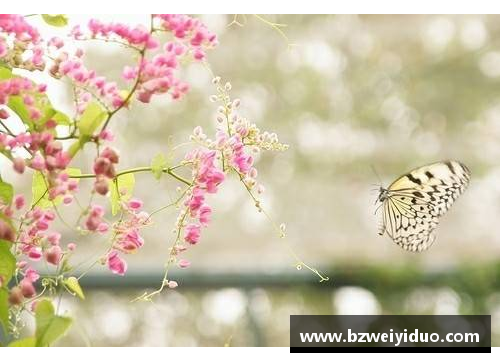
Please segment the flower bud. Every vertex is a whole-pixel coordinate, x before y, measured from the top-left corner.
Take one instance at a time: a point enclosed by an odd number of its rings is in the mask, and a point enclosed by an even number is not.
[[[27,298],[30,298],[36,295],[36,291],[34,285],[33,287],[33,283],[28,279],[26,278],[22,280],[19,285],[20,286],[22,295]]]
[[[46,251],[45,251],[44,255],[47,262],[54,265],[58,265],[60,262],[62,256],[62,252],[61,248],[57,245],[55,245],[51,247]]]
[[[178,285],[179,284],[175,281],[168,281],[167,286],[171,289],[173,289],[177,287]]]
[[[94,190],[99,194],[104,196],[105,195],[108,193],[109,189],[108,181],[103,177],[98,177],[95,182],[94,185]]]
[[[18,157],[13,160],[13,167],[16,172],[20,174],[23,174],[25,170],[25,161],[22,157]]]
[[[13,242],[15,239],[15,235],[14,231],[11,226],[1,219],[0,220],[0,239],[1,239]]]
[[[181,268],[188,268],[191,264],[188,260],[182,259],[178,262],[178,266]]]
[[[4,109],[2,109],[4,108],[0,109],[0,119],[7,119],[9,117],[9,113]]]
[[[97,175],[101,175],[106,174],[111,166],[111,162],[108,158],[102,157],[98,157],[95,161],[93,167],[94,173]]]
[[[19,305],[23,302],[24,298],[23,294],[20,287],[16,286],[11,289],[8,300],[11,305]]]
[[[101,152],[100,156],[108,159],[110,162],[115,164],[119,162],[119,156],[117,152],[113,149],[109,147],[107,147]]]

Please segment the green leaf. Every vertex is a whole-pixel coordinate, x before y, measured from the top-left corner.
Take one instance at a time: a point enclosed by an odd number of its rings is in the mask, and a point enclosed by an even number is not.
[[[49,346],[59,338],[64,335],[71,324],[71,318],[55,315],[54,308],[51,302],[44,298],[37,303],[35,311],[36,329],[35,333],[36,341],[36,346]]]
[[[44,174],[38,171],[33,174],[32,187],[32,206],[36,205],[41,208],[48,208],[59,205],[63,199],[62,195],[57,197],[53,200],[49,200],[48,196],[47,185]],[[67,168],[66,173],[70,176],[74,176],[81,175],[81,170],[77,168]]]
[[[111,193],[110,197],[112,216],[116,215],[121,208],[121,202],[125,202],[129,200],[132,196],[135,184],[135,178],[133,173],[129,173],[120,176],[110,181],[110,185]]]
[[[12,185],[3,181],[1,177],[0,178],[0,201],[4,202],[3,203],[3,204],[8,205],[12,202],[13,194],[13,189]]]
[[[33,174],[32,185],[32,202],[31,206],[38,206],[44,208],[52,206],[48,200],[48,192],[46,182],[43,173],[37,171]]]
[[[9,304],[8,300],[9,294],[8,290],[6,288],[2,287],[1,289],[0,287],[0,327],[2,327],[4,332],[3,334],[6,335],[8,334],[9,314]],[[1,330],[0,333],[1,335]]]
[[[79,297],[82,299],[85,299],[85,297],[82,289],[77,278],[75,277],[70,277],[63,281],[69,290],[73,292]]]
[[[152,159],[151,164],[151,169],[153,174],[155,178],[159,180],[163,174],[163,172],[164,168],[168,167],[167,161],[165,155],[161,153],[159,153]]]
[[[47,14],[42,14],[42,17],[45,22],[49,25],[56,27],[63,27],[67,25],[68,23],[68,18],[66,15],[62,14],[57,14],[53,15]]]
[[[71,121],[69,117],[63,113],[53,108],[50,101],[45,93],[35,93],[34,96],[35,106],[41,113],[41,117],[35,120],[31,118],[29,109],[25,104],[21,96],[10,96],[7,106],[32,130],[38,126],[43,126],[49,119],[53,119],[57,124],[64,125],[69,125]]]
[[[12,243],[6,240],[0,239],[0,276],[2,279],[2,285],[6,285],[11,279],[16,267],[16,260],[10,250],[12,245]]]
[[[29,337],[21,339],[12,342],[7,346],[11,347],[36,347],[36,338],[34,337]]]
[[[13,77],[12,72],[12,71],[9,67],[2,65],[0,65],[0,80],[5,80],[9,79]]]
[[[95,131],[99,127],[106,117],[107,113],[97,102],[92,102],[88,104],[79,121],[78,126],[81,135],[86,136],[92,136]]]
[[[22,96],[10,96],[7,105],[29,128],[30,130],[34,130],[38,126],[43,126],[49,119],[53,119],[58,125],[71,125],[71,120],[67,115],[60,111],[54,109],[48,97],[45,93],[37,93],[34,94],[35,105],[34,105],[42,114],[40,119],[35,120],[30,117],[29,108],[25,105]],[[0,63],[0,80],[4,80],[19,77],[12,74],[12,70],[7,66]]]
[[[69,125],[71,124],[71,120],[70,117],[63,113],[59,111],[55,111],[57,112],[50,118],[52,119],[59,125]]]
[[[99,103],[95,102],[90,102],[81,117],[78,123],[78,128],[80,132],[80,138],[76,141],[70,146],[68,151],[71,158],[72,158],[83,148],[85,144],[91,140],[94,133],[97,129],[103,122],[106,118],[108,114],[102,107]]]

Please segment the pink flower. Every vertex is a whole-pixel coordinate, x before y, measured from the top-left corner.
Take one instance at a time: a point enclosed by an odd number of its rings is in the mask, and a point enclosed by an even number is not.
[[[67,245],[67,249],[70,251],[74,251],[76,248],[76,244],[74,243],[70,243]]]
[[[109,229],[109,225],[105,222],[101,222],[97,227],[97,231],[102,234],[106,233]]]
[[[108,254],[107,259],[107,263],[108,267],[112,272],[112,273],[120,275],[124,275],[127,269],[127,265],[125,261],[120,258],[117,251],[112,251]]]
[[[27,268],[24,274],[24,277],[34,283],[35,282],[39,279],[40,276],[37,271],[30,267],[28,268]]]
[[[25,170],[25,162],[23,158],[19,157],[18,157],[13,160],[13,167],[16,172],[20,174],[23,174]]]
[[[45,169],[45,162],[44,158],[39,154],[36,154],[31,161],[31,167],[36,170],[40,171]]]
[[[106,129],[107,130],[103,130],[99,135],[99,138],[104,141],[110,141],[110,142],[114,140],[114,136],[112,132]]]
[[[210,218],[212,211],[211,207],[207,205],[202,205],[199,211],[199,219],[200,223],[204,226],[207,226],[210,221]]]
[[[59,245],[59,243],[61,238],[61,234],[57,232],[51,232],[47,237],[47,242],[48,240],[50,244],[55,245]]]
[[[24,297],[29,298],[30,298],[36,295],[36,291],[31,280],[26,278],[22,279],[19,285],[20,285],[21,291]]]
[[[171,289],[173,289],[177,287],[178,285],[179,284],[175,281],[171,281],[173,280],[169,281],[168,280],[167,286]]]
[[[182,259],[178,262],[178,266],[181,268],[188,268],[191,264],[188,260]]]
[[[46,251],[45,251],[44,255],[47,262],[54,265],[58,265],[60,261],[62,256],[62,252],[61,248],[57,245],[54,245]]]
[[[195,187],[192,192],[192,194],[191,198],[187,201],[187,206],[189,207],[192,216],[196,215],[196,213],[200,208],[203,204],[205,199],[204,195],[204,191],[198,187]]]
[[[22,209],[25,205],[25,200],[24,195],[16,195],[14,199],[14,204],[16,209],[18,210]]]
[[[139,234],[138,230],[136,229],[132,229],[127,232],[120,235],[118,243],[122,249],[128,252],[134,251],[140,248],[144,245],[144,241],[143,239]]]
[[[143,202],[141,200],[134,198],[128,202],[128,206],[132,209],[134,210],[138,210],[138,209],[142,208],[143,204]]]
[[[28,254],[27,254],[30,259],[35,260],[40,260],[42,257],[42,252],[40,247],[33,247],[29,248]]]
[[[201,225],[192,224],[188,224],[185,229],[185,233],[184,237],[185,241],[193,245],[197,244],[200,238]]]

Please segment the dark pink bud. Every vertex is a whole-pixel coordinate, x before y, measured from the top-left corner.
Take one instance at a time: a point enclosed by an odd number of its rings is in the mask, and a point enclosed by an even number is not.
[[[115,164],[119,162],[119,156],[117,152],[113,149],[109,147],[107,147],[101,152],[100,156],[105,158],[109,159],[109,161]]]
[[[20,174],[23,174],[25,170],[25,161],[22,157],[18,157],[13,160],[13,166],[14,170]]]
[[[54,265],[58,265],[61,259],[62,254],[62,250],[61,249],[58,245],[54,245],[45,252],[44,255],[47,262]]]
[[[94,189],[98,194],[103,195],[103,196],[107,194],[109,190],[108,182],[106,178],[102,177],[98,177],[95,183],[94,184]]]
[[[36,292],[35,287],[34,288],[32,281],[26,278],[22,280],[19,285],[20,285],[22,295],[27,298],[31,298],[31,297],[35,296]]]
[[[24,298],[23,294],[20,287],[16,286],[11,289],[8,300],[11,305],[19,305],[23,302]]]
[[[101,175],[106,174],[111,166],[111,161],[107,158],[102,157],[98,157],[95,161],[93,168],[95,174],[97,175]]]

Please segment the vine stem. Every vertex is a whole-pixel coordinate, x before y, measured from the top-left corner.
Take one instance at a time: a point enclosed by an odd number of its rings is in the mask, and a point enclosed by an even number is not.
[[[141,81],[141,77],[143,72],[143,68],[142,64],[145,58],[146,51],[148,46],[145,45],[139,52],[139,58],[138,65],[139,69],[138,72],[137,77],[131,89],[121,105],[113,111],[109,112],[104,124],[101,129],[102,133],[107,127],[112,117],[129,102],[137,89]],[[153,20],[153,16],[151,16],[150,21],[150,28],[149,35],[153,34],[154,28]]]
[[[178,168],[182,166],[180,165],[172,167],[162,169],[162,173],[166,173],[183,183],[190,186],[193,183],[173,172],[173,171]],[[123,175],[132,173],[147,172],[152,172],[152,167],[137,167],[118,172],[114,178],[115,179]],[[82,174],[80,175],[71,175],[68,177],[78,179],[95,178],[98,176],[95,174]]]

